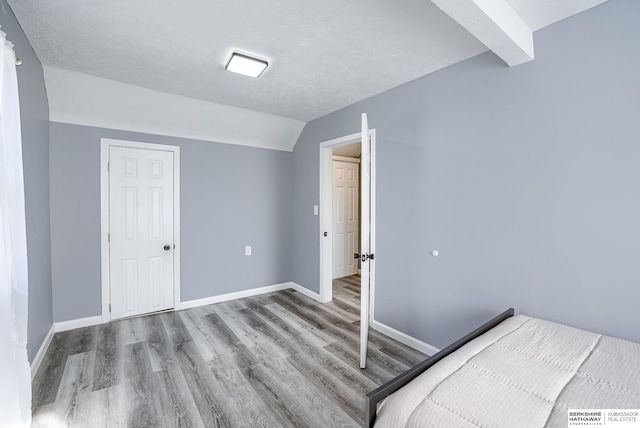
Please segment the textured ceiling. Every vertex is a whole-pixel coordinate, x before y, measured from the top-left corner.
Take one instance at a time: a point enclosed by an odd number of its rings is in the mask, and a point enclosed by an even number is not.
[[[473,35],[428,0],[322,0],[310,1],[288,0],[192,0],[188,1],[142,0],[81,1],[75,0],[8,0],[43,64],[135,85],[158,91],[257,111],[303,121],[308,121],[487,50]],[[604,0],[506,0],[530,28],[539,28],[600,3]],[[269,59],[270,66],[258,80],[224,71],[224,66],[231,52],[237,49]]]
[[[390,1],[386,0],[249,1],[245,0],[194,0],[190,1],[142,0],[81,1],[73,0],[12,0],[11,5],[43,64],[81,72],[157,90],[307,121],[486,50],[484,46],[429,1],[421,0]],[[258,80],[226,72],[224,66],[233,49],[250,52],[270,60],[270,67]]]

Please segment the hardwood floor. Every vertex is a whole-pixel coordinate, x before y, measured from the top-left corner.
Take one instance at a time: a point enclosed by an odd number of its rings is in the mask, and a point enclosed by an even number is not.
[[[362,426],[364,416],[364,394],[424,359],[425,355],[371,330],[366,371],[358,368],[359,312],[359,277],[353,276],[334,281],[334,300],[327,304],[320,304],[295,291],[288,290],[176,312],[169,312],[118,321],[56,334],[33,382],[33,427],[334,427]]]

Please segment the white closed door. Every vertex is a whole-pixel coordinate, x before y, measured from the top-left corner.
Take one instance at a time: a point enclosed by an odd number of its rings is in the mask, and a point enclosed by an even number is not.
[[[174,153],[169,151],[140,149],[111,146],[109,154],[109,257],[111,318],[116,319],[174,308],[174,240]]]
[[[333,279],[356,274],[358,271],[358,260],[354,258],[354,253],[358,253],[359,241],[359,215],[358,211],[359,199],[359,169],[358,160],[354,158],[354,162],[333,160],[333,229],[334,233],[333,242]]]

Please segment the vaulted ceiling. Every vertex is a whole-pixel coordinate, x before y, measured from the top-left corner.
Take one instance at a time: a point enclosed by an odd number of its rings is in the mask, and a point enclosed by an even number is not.
[[[534,59],[532,32],[601,3],[606,0],[319,0],[311,2],[295,0],[195,0],[183,1],[149,0],[74,1],[8,0],[44,67],[52,120],[290,150],[306,122],[429,73],[491,49],[508,67]],[[227,72],[224,68],[231,53],[236,50],[254,54],[269,60],[269,68],[257,79]]]

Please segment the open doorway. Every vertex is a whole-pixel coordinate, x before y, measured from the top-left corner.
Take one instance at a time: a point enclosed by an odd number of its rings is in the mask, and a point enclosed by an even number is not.
[[[354,253],[360,253],[360,206],[361,202],[360,191],[360,167],[361,145],[360,142],[332,148],[332,166],[333,170],[332,183],[332,280],[359,274],[360,260],[354,258]]]
[[[360,254],[360,180],[361,142],[358,142],[332,148],[332,226],[332,303],[341,308],[356,314],[359,320],[361,287],[360,264],[360,258],[355,258],[354,254]]]
[[[360,328],[361,332],[360,349],[360,367],[365,368],[368,330],[373,320],[374,272],[374,260],[375,202],[375,130],[369,130],[366,114],[362,114],[362,132],[320,143],[320,225],[321,229],[320,248],[320,296],[322,302],[330,302],[333,298],[334,277],[339,282],[344,278],[350,278],[347,284],[336,283],[337,287],[345,288],[350,285],[354,288],[359,280]],[[353,146],[360,146],[359,180],[357,196],[355,188],[350,189],[353,194],[351,199],[338,197],[339,187],[334,185],[334,179],[340,172],[335,166],[351,157],[349,163],[353,164]],[[334,222],[334,204],[343,204],[350,200],[352,204],[352,212],[357,205],[359,213],[359,223],[356,223],[359,230],[359,236],[356,242],[355,233],[350,237],[345,235],[350,232]],[[351,270],[333,269],[342,262],[343,268],[350,266]],[[342,175],[350,174],[343,164]],[[351,168],[351,174],[355,176],[355,168]],[[347,188],[343,186],[342,192],[348,192]],[[341,209],[337,209],[335,214],[339,215]],[[341,212],[347,216],[348,209]],[[359,265],[360,276],[356,273]],[[346,152],[352,156],[343,156]],[[355,216],[355,211],[349,214]],[[347,256],[354,259],[347,260]]]

